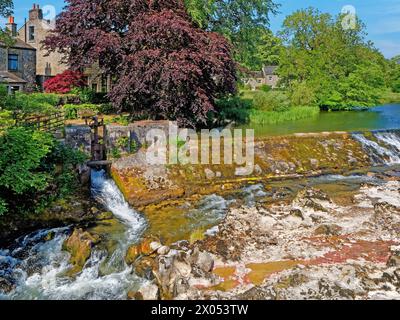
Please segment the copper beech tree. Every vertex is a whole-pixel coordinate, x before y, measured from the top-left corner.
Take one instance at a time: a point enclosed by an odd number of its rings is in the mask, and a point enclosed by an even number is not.
[[[97,63],[104,75],[111,75],[114,86],[108,95],[117,111],[128,111],[134,114],[145,114],[154,119],[167,119],[178,120],[179,124],[193,126],[206,121],[208,113],[214,110],[215,99],[227,94],[234,93],[236,80],[235,64],[231,55],[231,47],[224,37],[216,33],[208,32],[196,27],[187,13],[182,0],[67,0],[67,6],[57,19],[56,29],[45,41],[45,47],[51,51],[58,51],[64,54],[67,63],[74,69],[81,69]]]

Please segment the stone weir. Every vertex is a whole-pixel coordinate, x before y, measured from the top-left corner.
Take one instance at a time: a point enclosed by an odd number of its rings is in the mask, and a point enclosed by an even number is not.
[[[146,149],[143,148],[133,155],[122,158],[113,162],[111,169],[112,176],[128,201],[133,206],[139,208],[167,200],[170,201],[215,193],[222,194],[234,189],[243,184],[252,182],[329,174],[336,174],[365,169],[370,167],[400,163],[400,130],[365,132],[354,133],[338,132],[307,134],[263,138],[255,141],[254,171],[249,175],[243,176],[241,166],[220,164],[202,165],[149,165],[146,160]]]

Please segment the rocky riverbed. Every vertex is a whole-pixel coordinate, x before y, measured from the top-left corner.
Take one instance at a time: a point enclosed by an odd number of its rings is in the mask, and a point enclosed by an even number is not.
[[[380,183],[364,184],[357,190],[335,200],[322,190],[304,187],[292,200],[266,204],[261,203],[233,208],[229,211],[224,221],[214,228],[215,234],[193,244],[183,240],[169,247],[164,246],[156,240],[148,240],[148,250],[134,249],[136,267],[141,270],[146,264],[148,272],[143,274],[149,281],[136,293],[130,292],[130,298],[220,299],[400,299],[400,182],[397,176],[387,177]]]

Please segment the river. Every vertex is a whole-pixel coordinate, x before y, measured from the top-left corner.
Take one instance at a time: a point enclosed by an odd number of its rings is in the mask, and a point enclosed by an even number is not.
[[[296,133],[319,132],[344,131],[348,132],[384,129],[400,129],[400,104],[388,104],[371,108],[365,111],[339,111],[331,112],[321,111],[317,117],[313,118],[268,125],[262,125],[250,124],[244,127],[254,129],[257,137],[287,135]]]

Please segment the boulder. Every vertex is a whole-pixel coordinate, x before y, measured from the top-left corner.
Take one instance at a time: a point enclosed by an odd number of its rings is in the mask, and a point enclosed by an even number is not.
[[[343,228],[335,224],[323,224],[325,225],[321,225],[315,230],[315,234],[318,235],[326,235],[337,236],[341,234],[342,229]]]
[[[70,253],[70,259],[69,261],[72,267],[67,274],[71,276],[81,272],[86,262],[89,258],[91,254],[91,250],[93,246],[99,242],[99,237],[91,235],[89,232],[85,232],[81,229],[75,229],[70,237],[64,241],[62,249]]]
[[[214,261],[212,257],[209,253],[205,252],[200,252],[197,259],[196,264],[202,271],[206,272],[210,272],[213,270],[214,266]]]
[[[152,283],[148,283],[144,285],[138,290],[137,296],[139,297],[140,294],[143,299],[144,300],[159,300],[160,296],[160,291],[157,285],[156,285]]]

